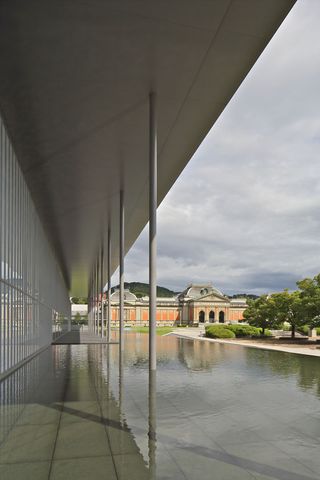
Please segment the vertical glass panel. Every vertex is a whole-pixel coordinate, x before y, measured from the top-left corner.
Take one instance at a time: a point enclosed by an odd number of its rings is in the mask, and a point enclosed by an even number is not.
[[[7,135],[1,117],[0,120],[0,378],[11,368],[41,348],[51,343],[53,333],[60,336],[67,328],[67,321],[56,321],[70,317],[70,303],[68,293],[58,264],[49,244],[34,206],[11,144]]]

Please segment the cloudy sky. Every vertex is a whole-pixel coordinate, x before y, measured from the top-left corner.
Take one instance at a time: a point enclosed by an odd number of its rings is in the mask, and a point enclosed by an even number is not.
[[[296,5],[202,144],[158,210],[158,284],[180,291],[190,282],[211,282],[226,293],[249,292],[258,294],[287,288],[294,288],[296,280],[320,273],[320,0],[298,0]],[[127,281],[148,281],[147,232],[146,228],[127,256],[125,263]]]

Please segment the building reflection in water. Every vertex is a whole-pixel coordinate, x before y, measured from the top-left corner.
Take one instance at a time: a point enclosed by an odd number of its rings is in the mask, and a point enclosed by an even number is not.
[[[221,361],[225,361],[226,357],[226,348],[228,351],[228,359],[233,359],[246,358],[242,349],[231,349],[222,344],[214,344],[204,341],[197,341],[171,336],[159,336],[157,340],[157,363],[159,367],[174,366],[175,370],[179,366],[193,372],[197,372],[212,371]],[[126,347],[123,358],[124,362],[127,367],[142,368],[146,368],[148,364],[148,350],[149,346],[148,339],[148,335],[143,333],[134,333],[126,332]],[[115,360],[118,352],[114,351],[113,355]]]

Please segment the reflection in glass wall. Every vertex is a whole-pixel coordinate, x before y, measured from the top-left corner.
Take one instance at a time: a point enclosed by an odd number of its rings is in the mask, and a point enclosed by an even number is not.
[[[37,357],[31,362],[26,363],[23,367],[19,369],[12,375],[8,377],[1,383],[0,394],[0,417],[1,421],[0,438],[0,444],[5,440],[7,435],[16,423],[23,410],[25,407],[29,393],[34,388],[33,381],[38,378],[39,361],[39,357]]]
[[[42,227],[10,142],[0,118],[0,375],[47,344],[51,343],[52,333],[59,335],[67,326],[67,319],[70,315],[70,304],[65,284]]]
[[[8,435],[15,427],[23,425],[36,425],[36,429],[42,422],[46,423],[52,420],[51,403],[61,401],[64,393],[67,373],[65,368],[68,361],[68,349],[65,345],[57,349],[46,349],[16,370],[10,375],[3,379],[0,385],[0,445],[4,443]]]

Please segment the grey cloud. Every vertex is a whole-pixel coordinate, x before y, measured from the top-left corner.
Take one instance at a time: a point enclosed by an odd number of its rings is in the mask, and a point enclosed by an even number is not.
[[[320,4],[317,0],[306,0],[298,2],[196,153],[158,210],[159,227],[158,283],[179,290],[191,281],[211,281],[228,293],[239,291],[260,293],[294,287],[297,279],[320,272],[320,164],[319,160],[320,124],[319,108],[320,98],[319,84],[320,72],[320,35],[318,27]],[[145,230],[126,258],[127,280],[148,281],[148,253],[147,230]]]

